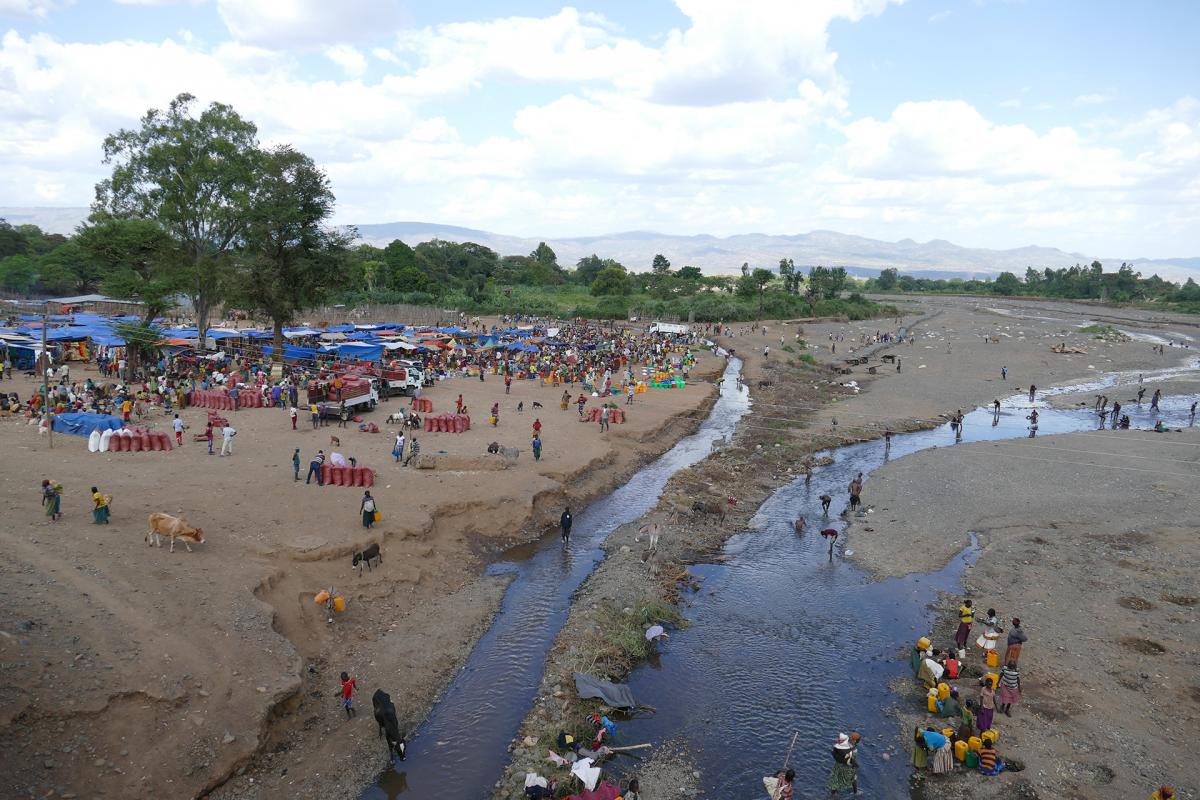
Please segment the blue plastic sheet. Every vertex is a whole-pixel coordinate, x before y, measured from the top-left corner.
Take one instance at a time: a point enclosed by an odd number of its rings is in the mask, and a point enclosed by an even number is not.
[[[124,427],[123,421],[116,417],[108,415],[87,413],[64,413],[53,416],[52,426],[54,431],[79,436],[87,437],[95,430],[117,430]]]

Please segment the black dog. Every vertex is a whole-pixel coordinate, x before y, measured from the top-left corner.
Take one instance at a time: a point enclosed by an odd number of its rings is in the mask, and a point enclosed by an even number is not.
[[[536,409],[540,409],[544,407],[543,406],[541,402],[533,401],[532,406],[532,408]]]
[[[398,756],[401,761],[405,759],[406,744],[399,731],[399,727],[395,708],[388,694],[381,689],[377,689],[372,697],[374,715],[378,725],[380,735],[385,737],[389,752],[389,760],[394,756]]]
[[[367,565],[368,571],[371,571],[371,561],[377,559],[380,565],[382,561],[380,547],[378,543],[374,543],[362,551],[353,554],[352,563],[352,568],[357,566],[360,577],[363,563]]]

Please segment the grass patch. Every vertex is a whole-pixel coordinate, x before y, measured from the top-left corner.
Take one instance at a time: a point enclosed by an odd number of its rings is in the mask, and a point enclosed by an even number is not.
[[[1092,335],[1096,338],[1122,338],[1125,336],[1117,329],[1108,325],[1092,324],[1080,329],[1081,333]]]
[[[650,654],[650,644],[645,638],[645,631],[652,623],[674,628],[685,627],[686,621],[675,606],[660,600],[644,600],[627,612],[622,608],[610,603],[602,605],[596,610],[590,635],[578,646],[574,663],[570,665],[570,670],[605,676],[618,677],[628,673],[636,665]]]

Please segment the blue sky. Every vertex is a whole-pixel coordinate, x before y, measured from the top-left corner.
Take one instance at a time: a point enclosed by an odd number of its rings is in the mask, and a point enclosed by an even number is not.
[[[13,122],[0,130],[0,205],[85,205],[104,170],[98,153],[101,137],[182,91],[229,103],[258,124],[264,141],[290,141],[326,167],[339,199],[339,221],[360,223],[415,219],[531,236],[579,235],[648,228],[671,233],[795,233],[822,228],[886,239],[941,238],[976,247],[1015,247],[1036,243],[1106,257],[1164,257],[1200,255],[1200,51],[1190,39],[1200,27],[1200,3],[1050,0],[823,0],[816,2],[694,0],[627,2],[391,2],[387,0],[0,0],[0,117]]]

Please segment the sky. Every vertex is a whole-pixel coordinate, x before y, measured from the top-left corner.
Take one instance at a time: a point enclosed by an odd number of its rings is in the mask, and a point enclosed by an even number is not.
[[[1036,244],[1110,258],[1200,256],[1200,21],[1200,3],[1189,0],[644,0],[562,3],[522,0],[0,0],[0,206],[82,206],[92,202],[94,184],[106,175],[101,140],[182,92],[229,104],[254,123],[264,144],[289,143],[313,157],[331,177],[340,224],[418,220],[531,237],[565,237],[641,229],[674,234],[801,233],[821,228],[882,239],[943,239],[974,247],[1007,248]]]

